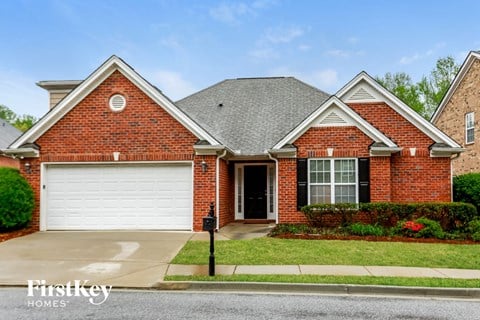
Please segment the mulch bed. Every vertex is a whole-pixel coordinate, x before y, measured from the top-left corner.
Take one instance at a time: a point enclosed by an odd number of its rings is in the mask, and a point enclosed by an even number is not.
[[[455,244],[476,245],[480,245],[480,242],[476,242],[471,240],[448,240],[429,238],[413,238],[397,236],[357,236],[343,235],[327,234],[323,235],[319,234],[290,234],[286,234],[276,235],[275,238],[290,239],[295,239],[318,240],[344,240],[367,241],[397,242],[424,243],[432,243]]]
[[[30,234],[38,231],[38,230],[31,228],[27,228],[23,229],[10,231],[0,231],[0,242],[2,242],[15,238]]]

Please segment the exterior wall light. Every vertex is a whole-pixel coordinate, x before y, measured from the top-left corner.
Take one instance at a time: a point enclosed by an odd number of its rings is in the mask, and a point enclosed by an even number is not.
[[[27,161],[24,165],[26,173],[29,174],[31,174],[32,170],[31,169],[31,164],[28,162]]]
[[[206,172],[208,168],[208,165],[203,159],[201,163],[202,171],[203,172],[205,173]]]

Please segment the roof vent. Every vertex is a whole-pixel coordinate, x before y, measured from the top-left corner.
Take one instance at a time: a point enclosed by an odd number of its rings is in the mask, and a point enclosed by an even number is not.
[[[219,103],[218,106],[219,107],[223,107],[223,103]]]
[[[346,121],[334,111],[332,111],[318,124],[322,126],[337,125],[344,125],[349,123]]]
[[[126,106],[126,100],[124,96],[120,94],[115,94],[110,98],[109,103],[110,109],[115,112],[119,112],[123,110]]]
[[[363,88],[361,88],[355,92],[349,99],[350,100],[373,100],[376,98],[368,92]]]

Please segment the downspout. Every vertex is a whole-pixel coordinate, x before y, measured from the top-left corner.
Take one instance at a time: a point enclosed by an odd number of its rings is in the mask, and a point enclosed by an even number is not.
[[[216,229],[219,230],[220,221],[220,208],[219,204],[220,198],[219,200],[220,195],[219,194],[220,190],[219,179],[219,167],[220,159],[226,156],[227,152],[227,148],[226,150],[225,148],[222,154],[217,156],[216,163],[216,217],[217,215],[216,224]]]
[[[269,158],[275,162],[275,186],[274,195],[275,207],[274,205],[275,211],[275,223],[277,224],[279,223],[278,214],[278,170],[278,159],[274,158],[271,154],[271,153],[267,151]]]

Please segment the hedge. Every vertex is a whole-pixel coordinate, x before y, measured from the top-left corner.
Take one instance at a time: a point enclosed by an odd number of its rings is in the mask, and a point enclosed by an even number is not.
[[[314,227],[321,227],[332,226],[332,223],[338,226],[345,226],[355,222],[362,222],[389,227],[394,226],[398,221],[407,220],[412,220],[424,217],[439,222],[444,231],[465,230],[470,222],[478,217],[477,211],[474,205],[466,203],[399,203],[377,202],[375,203],[353,204],[317,204],[305,206],[301,209],[305,215],[310,225]]]
[[[468,174],[461,175],[453,178],[453,193],[454,201],[469,203],[473,204],[480,211],[480,173],[470,173]]]
[[[17,169],[4,167],[0,167],[0,230],[5,230],[24,227],[30,222],[34,206],[34,194],[32,188],[28,183],[21,175]]]

